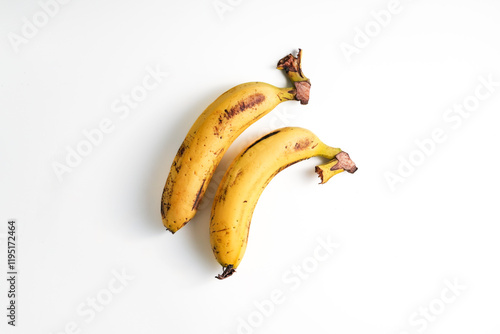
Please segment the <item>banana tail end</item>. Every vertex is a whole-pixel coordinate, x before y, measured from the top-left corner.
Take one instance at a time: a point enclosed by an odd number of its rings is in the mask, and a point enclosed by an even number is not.
[[[223,268],[223,273],[216,276],[214,277],[220,280],[226,279],[227,278],[233,275],[236,271],[236,269],[234,269],[233,265],[228,265],[228,266]]]

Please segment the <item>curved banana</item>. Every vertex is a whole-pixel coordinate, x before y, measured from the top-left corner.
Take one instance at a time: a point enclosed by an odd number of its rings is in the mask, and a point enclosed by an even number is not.
[[[260,82],[252,82],[239,85],[225,92],[218,98],[200,115],[191,128],[175,157],[163,191],[161,206],[161,213],[164,226],[173,233],[177,231],[195,216],[199,204],[222,157],[233,141],[248,127],[276,107],[279,103],[290,100],[298,100],[303,104],[307,104],[309,97],[310,81],[302,74],[301,65],[301,52],[299,48],[298,58],[290,54],[279,61],[277,68],[285,70],[295,87],[279,88],[269,84]]]
[[[358,169],[348,155],[340,149],[328,146],[321,142],[311,131],[296,127],[285,127],[272,132],[262,137],[246,148],[232,163],[225,174],[217,190],[212,209],[210,225],[210,239],[213,252],[217,260],[224,268],[223,273],[217,276],[218,279],[223,279],[232,275],[242,260],[247,244],[251,220],[254,209],[262,192],[274,176],[282,170],[295,163],[317,155],[331,160],[330,162],[319,166],[316,169],[323,183],[329,180],[332,176],[345,170],[352,174]]]

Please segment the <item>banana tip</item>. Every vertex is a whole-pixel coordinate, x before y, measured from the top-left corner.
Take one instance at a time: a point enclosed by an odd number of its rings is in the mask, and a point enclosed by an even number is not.
[[[233,266],[234,265],[228,265],[228,266],[223,268],[223,273],[216,276],[214,277],[220,280],[226,279],[227,278],[233,275],[236,271]]]

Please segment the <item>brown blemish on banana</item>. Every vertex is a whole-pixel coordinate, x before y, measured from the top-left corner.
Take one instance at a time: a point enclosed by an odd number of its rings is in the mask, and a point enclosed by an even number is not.
[[[200,187],[196,195],[195,200],[193,205],[192,210],[196,210],[198,207],[199,203],[201,199],[201,195],[206,179],[204,179],[201,186]]]
[[[338,161],[338,163],[331,167],[330,170],[332,171],[340,169],[342,169],[348,172],[348,173],[352,173],[356,172],[358,168],[356,166],[349,156],[349,154],[345,152],[339,152],[335,157]]]
[[[231,228],[223,228],[225,229],[215,230],[211,232],[213,233],[220,232],[229,230]]]
[[[299,141],[295,143],[294,150],[297,151],[303,150],[307,148],[310,145],[311,141],[307,138],[304,139]]]
[[[180,147],[177,153],[177,156],[181,156],[183,155],[186,148],[186,146],[185,142],[183,142]]]
[[[214,152],[214,155],[217,156],[221,154],[222,152],[223,154],[224,148],[222,148]]]
[[[166,211],[170,210],[170,202],[165,203],[167,204],[162,204],[161,207],[161,216],[164,220],[166,218],[165,209]]]
[[[162,202],[161,209],[161,213],[162,219],[166,219],[165,218],[164,206]]]
[[[235,185],[235,184],[241,176],[243,174],[243,170],[240,169],[240,171],[239,169],[234,179],[231,184],[231,187]]]
[[[177,164],[177,162],[174,162],[175,166],[175,170],[178,174],[179,173],[181,166],[181,164]]]
[[[221,195],[220,194],[219,202],[225,201],[226,196],[227,192],[227,188],[226,187]]]
[[[229,120],[230,119],[236,115],[246,110],[254,107],[260,104],[264,101],[265,101],[266,97],[264,94],[260,93],[256,93],[256,94],[251,95],[244,99],[238,102],[238,104],[234,106],[228,111],[227,109],[223,111],[225,112],[224,117]]]

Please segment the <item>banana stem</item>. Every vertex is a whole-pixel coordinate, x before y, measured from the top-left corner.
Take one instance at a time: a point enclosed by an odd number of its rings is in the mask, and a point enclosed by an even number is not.
[[[328,146],[324,144],[323,145],[322,152],[321,156],[326,158],[330,160],[335,158],[336,155],[342,152],[343,151],[339,148],[336,148]]]
[[[279,99],[283,102],[284,101],[296,100],[296,89],[292,87],[288,87],[280,90],[280,91],[278,94]]]
[[[295,86],[295,99],[301,102],[301,104],[308,104],[311,84],[309,79],[303,74],[301,66],[302,55],[302,51],[300,48],[297,57],[290,54],[284,57],[278,62],[277,67],[279,69],[285,70],[286,74]]]
[[[346,171],[349,173],[354,173],[358,169],[355,164],[350,158],[346,152],[341,151],[340,153],[336,154],[334,159],[324,164],[316,166],[315,171],[319,176],[321,180],[321,184],[326,183],[331,177],[344,171]]]

